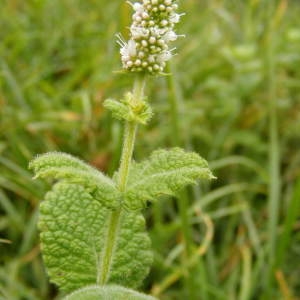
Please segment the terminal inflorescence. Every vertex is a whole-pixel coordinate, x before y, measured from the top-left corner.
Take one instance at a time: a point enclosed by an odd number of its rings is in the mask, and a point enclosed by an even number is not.
[[[153,74],[162,73],[166,65],[166,63],[173,55],[172,51],[176,48],[169,49],[168,43],[176,40],[179,36],[174,31],[175,24],[178,23],[182,14],[175,13],[178,7],[174,0],[143,0],[142,3],[138,2],[132,3],[129,2],[134,10],[134,13],[132,17],[132,23],[130,27],[130,38],[128,42],[125,41],[119,33],[118,38],[118,42],[121,47],[120,51],[123,67],[125,69],[132,72],[141,72]]]

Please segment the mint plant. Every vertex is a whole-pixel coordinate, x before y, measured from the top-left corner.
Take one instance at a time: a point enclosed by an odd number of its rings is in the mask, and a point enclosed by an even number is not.
[[[149,271],[153,258],[150,239],[145,229],[145,221],[141,211],[150,202],[156,201],[161,195],[175,195],[184,187],[195,182],[199,179],[211,179],[213,176],[206,161],[197,154],[188,152],[178,148],[154,151],[149,158],[141,162],[132,161],[137,127],[148,123],[152,115],[152,110],[144,94],[145,81],[152,75],[162,74],[168,60],[172,57],[174,49],[169,50],[169,42],[175,41],[178,36],[173,30],[181,15],[176,12],[177,5],[174,0],[145,0],[131,4],[134,12],[130,29],[130,38],[127,42],[118,34],[118,42],[121,47],[120,52],[124,71],[135,74],[134,91],[126,93],[120,101],[112,99],[105,100],[104,106],[112,112],[113,116],[125,123],[123,148],[119,167],[112,179],[80,160],[68,154],[57,152],[40,155],[29,164],[36,178],[51,178],[57,181],[40,206],[39,224],[42,254],[51,281],[67,293],[73,292],[64,299],[155,299],[131,290],[139,287]]]

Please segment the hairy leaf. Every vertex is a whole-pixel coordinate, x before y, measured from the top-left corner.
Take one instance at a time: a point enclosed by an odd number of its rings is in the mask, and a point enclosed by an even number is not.
[[[85,187],[88,191],[92,193],[94,197],[106,206],[113,209],[119,205],[120,194],[117,189],[114,182],[99,171],[85,163],[79,159],[65,153],[55,152],[47,153],[39,156],[30,163],[29,167],[34,170],[36,178],[40,177],[44,178],[49,177],[56,179],[60,179],[70,183],[78,183]]]
[[[132,209],[138,209],[144,206],[146,201],[155,201],[161,194],[170,195],[175,195],[180,189],[189,184],[193,184],[198,179],[210,179],[214,178],[208,166],[207,162],[196,153],[186,152],[179,148],[174,148],[170,150],[157,150],[151,155],[150,159],[142,162],[133,164],[130,171],[128,183],[125,195],[124,205]]]
[[[89,286],[74,292],[63,299],[66,300],[120,300],[157,300],[156,298],[140,293],[130,289],[119,286],[113,286],[107,285],[109,286]]]
[[[48,192],[45,201],[41,202],[39,226],[41,233],[41,247],[43,256],[51,281],[60,286],[63,290],[70,291],[92,284],[98,284],[103,274],[103,259],[108,239],[108,225],[112,210],[108,209],[90,195],[82,186],[62,182],[55,185],[52,191]],[[152,254],[150,250],[150,241],[148,236],[145,232],[145,222],[141,213],[122,211],[116,238],[114,242],[109,271],[107,275],[107,283],[120,284],[130,287],[137,287],[148,273],[152,260]]]

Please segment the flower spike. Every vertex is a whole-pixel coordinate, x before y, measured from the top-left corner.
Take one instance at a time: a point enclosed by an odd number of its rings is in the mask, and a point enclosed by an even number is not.
[[[180,14],[176,13],[178,6],[175,0],[143,0],[140,2],[133,2],[127,1],[133,9],[132,23],[130,27],[130,39],[126,42],[120,34],[117,35],[118,40],[117,42],[120,46],[120,51],[123,67],[126,71],[146,73],[154,75],[157,74],[162,73],[166,65],[166,62],[171,59],[173,55],[172,50],[169,49],[169,43],[176,41],[177,38],[185,35],[177,35],[174,29],[175,25],[180,21],[180,17],[185,14]]]

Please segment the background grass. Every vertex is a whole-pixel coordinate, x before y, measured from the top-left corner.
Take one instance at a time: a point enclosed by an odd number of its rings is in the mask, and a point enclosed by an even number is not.
[[[148,86],[148,93],[155,110],[155,116],[150,125],[139,130],[135,155],[136,159],[144,158],[155,148],[179,145],[199,153],[208,159],[218,181],[182,192],[179,201],[167,198],[159,201],[145,212],[155,252],[155,262],[142,290],[165,299],[300,299],[300,225],[299,221],[300,201],[300,6],[299,1],[251,0],[185,0],[180,4],[187,14],[177,31],[187,35],[177,43],[178,54],[170,66],[173,77],[153,78]],[[0,5],[0,265],[0,299],[53,299],[60,296],[55,287],[49,284],[41,259],[36,225],[39,203],[49,187],[46,182],[31,180],[32,175],[27,169],[28,162],[37,154],[52,150],[66,151],[83,158],[111,175],[118,165],[123,127],[103,110],[102,103],[108,97],[118,97],[132,86],[132,77],[112,73],[120,68],[119,54],[114,33],[121,32],[126,35],[130,19],[130,8],[124,1],[84,0],[1,0]]]

